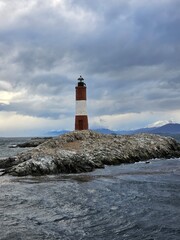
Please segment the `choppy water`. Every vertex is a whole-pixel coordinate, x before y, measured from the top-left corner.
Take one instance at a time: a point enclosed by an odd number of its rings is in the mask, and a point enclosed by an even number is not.
[[[19,148],[9,148],[20,143],[23,143],[31,139],[29,138],[25,138],[21,137],[23,138],[0,138],[0,159],[3,158],[9,157],[10,156],[14,156],[18,153],[24,151],[28,150],[27,149]]]
[[[134,164],[107,167],[87,174],[67,175],[58,175],[38,177],[25,177],[19,178],[7,176],[0,177],[0,239],[5,240],[48,239],[77,240],[81,239],[106,240],[114,240],[119,239],[128,240],[135,239],[180,240],[180,159],[171,159],[169,160],[156,160],[152,161],[148,164],[141,162]]]

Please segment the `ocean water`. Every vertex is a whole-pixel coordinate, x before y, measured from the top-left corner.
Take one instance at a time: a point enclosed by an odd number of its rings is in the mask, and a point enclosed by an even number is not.
[[[10,176],[0,176],[0,240],[34,240],[47,239],[78,240],[82,239],[103,240],[136,240],[140,239],[155,240],[180,240],[180,159],[171,159],[167,160],[159,159],[155,160],[151,160],[149,164],[142,162],[131,164],[115,166],[108,166],[103,169],[99,169],[91,173],[63,175],[56,175],[37,177],[23,177],[19,178]],[[14,149],[8,149],[8,140],[0,149],[1,156],[11,155]],[[15,143],[11,139],[11,144]]]
[[[1,138],[0,136],[0,159],[5,158],[10,156],[14,156],[18,153],[24,151],[28,150],[27,149],[19,148],[11,148],[14,146],[18,144],[23,143],[30,140],[31,139],[26,137],[18,138]]]

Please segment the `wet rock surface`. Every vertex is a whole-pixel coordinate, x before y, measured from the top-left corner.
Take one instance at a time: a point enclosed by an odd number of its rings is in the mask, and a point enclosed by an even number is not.
[[[150,134],[124,135],[109,135],[101,134],[91,131],[76,131],[51,139],[46,139],[46,141],[42,143],[35,148],[19,154],[15,157],[4,159],[0,161],[0,168],[3,168],[3,174],[8,174],[17,176],[34,175],[54,174],[63,173],[73,173],[88,172],[97,168],[101,168],[105,165],[112,165],[124,163],[130,163],[145,160],[156,158],[165,158],[180,157],[180,144],[175,141],[174,139],[157,135]]]

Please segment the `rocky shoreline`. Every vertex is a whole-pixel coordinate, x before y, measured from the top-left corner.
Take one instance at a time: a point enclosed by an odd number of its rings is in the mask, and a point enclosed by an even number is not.
[[[10,145],[9,148],[32,148],[36,147],[41,144],[45,142],[50,139],[52,139],[52,137],[41,137],[43,138],[39,137],[35,137],[37,138],[33,138],[29,141],[22,143],[20,143],[16,145]]]
[[[106,165],[112,165],[124,163],[130,163],[157,158],[167,158],[180,157],[180,144],[173,139],[168,137],[163,137],[158,135],[148,134],[126,135],[108,135],[97,133],[93,131],[85,130],[87,131],[76,131],[62,135],[58,137],[50,139],[46,139],[31,150],[21,153],[14,157],[7,158],[0,161],[0,166],[2,174],[8,174],[16,176],[37,175],[68,173],[78,173],[91,171],[97,168],[102,168]]]

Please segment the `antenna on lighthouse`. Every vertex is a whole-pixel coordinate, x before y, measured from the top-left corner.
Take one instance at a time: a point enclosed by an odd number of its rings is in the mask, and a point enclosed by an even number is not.
[[[75,130],[87,130],[88,128],[88,119],[86,105],[86,84],[84,82],[84,78],[80,75],[81,76],[77,79],[78,81],[78,83],[76,87],[75,86],[76,92],[76,107],[75,124]]]
[[[85,80],[84,79],[80,74],[80,77],[77,79],[81,82]]]

